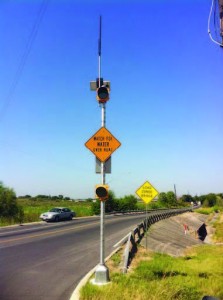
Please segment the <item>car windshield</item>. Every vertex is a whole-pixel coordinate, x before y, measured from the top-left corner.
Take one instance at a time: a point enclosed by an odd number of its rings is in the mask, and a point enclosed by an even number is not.
[[[50,212],[60,212],[62,210],[58,208],[54,208],[49,211]]]

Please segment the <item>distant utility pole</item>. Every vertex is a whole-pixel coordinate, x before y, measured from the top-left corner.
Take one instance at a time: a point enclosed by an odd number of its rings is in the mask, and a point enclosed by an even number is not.
[[[174,183],[174,190],[176,201],[177,199],[176,186]]]

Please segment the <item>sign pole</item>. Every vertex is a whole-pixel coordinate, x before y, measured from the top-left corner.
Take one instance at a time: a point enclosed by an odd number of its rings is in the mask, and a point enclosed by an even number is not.
[[[105,264],[105,251],[104,247],[105,243],[104,238],[104,230],[105,206],[105,202],[101,200],[100,205],[100,257],[100,263],[95,272],[95,284],[99,284],[99,285],[108,283],[109,281],[109,271]],[[100,17],[99,38],[98,56],[99,58],[99,87],[100,89],[101,81],[101,15]],[[101,103],[101,127],[105,127],[106,123],[106,108],[105,103]],[[105,163],[101,161],[101,177],[102,185],[104,185],[106,181],[105,167]]]
[[[105,243],[104,236],[104,229],[105,205],[105,201],[101,201],[100,204],[100,254],[100,263],[95,272],[95,279],[94,283],[99,285],[108,283],[109,281],[109,271],[105,264],[105,251],[104,247]],[[106,181],[105,164],[104,162],[101,162],[101,175],[102,185],[104,185]],[[101,103],[102,119],[102,127],[105,127],[105,120],[106,114],[105,107],[105,103]]]
[[[104,241],[104,227],[105,207],[105,202],[103,201],[101,201],[101,259],[100,264],[105,266],[104,257],[105,257],[104,252],[105,252],[104,249],[105,242]],[[102,122],[101,126],[104,127],[106,127],[106,108],[105,103],[103,103],[101,104],[102,116]],[[105,163],[106,162],[101,162],[101,175],[102,185],[105,185],[106,183]],[[108,269],[106,272],[108,273]],[[108,277],[106,274],[106,278]]]
[[[147,238],[148,224],[148,218],[147,213],[148,207],[148,203],[146,203],[146,251],[147,249]]]
[[[121,144],[106,128],[106,103],[109,99],[110,87],[110,81],[104,81],[101,75],[101,15],[100,18],[99,36],[98,43],[98,67],[99,75],[96,81],[90,81],[90,90],[97,91],[96,98],[99,103],[101,110],[101,126],[99,130],[84,144],[96,157],[96,173],[101,173],[101,185],[96,190],[96,194],[100,200],[100,262],[96,269],[95,273],[95,277],[92,281],[92,283],[100,285],[105,284],[109,282],[109,271],[105,264],[105,240],[104,236],[105,220],[105,202],[108,197],[107,185],[105,184],[106,180],[106,170],[108,174],[109,173],[106,169],[111,163],[111,155]],[[100,162],[100,172],[97,172],[97,160],[101,161]]]
[[[136,194],[143,200],[146,205],[146,224],[145,228],[146,232],[146,250],[147,248],[147,240],[148,222],[148,203],[152,201],[159,193],[151,184],[150,182],[146,181],[141,187],[137,189]]]

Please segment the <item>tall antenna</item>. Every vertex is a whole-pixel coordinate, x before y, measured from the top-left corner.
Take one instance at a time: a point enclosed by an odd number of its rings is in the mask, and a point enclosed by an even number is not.
[[[93,91],[97,91],[97,99],[100,105],[101,104],[102,104],[109,100],[109,94],[111,90],[111,88],[110,81],[106,80],[103,80],[103,78],[101,74],[101,67],[102,47],[102,16],[100,16],[99,19],[99,27],[98,46],[98,78],[96,78],[96,81],[90,81],[90,89]],[[104,108],[105,110],[105,107],[106,106],[102,105]],[[104,124],[101,126],[105,126],[105,122]]]
[[[98,57],[99,73],[99,77],[98,75],[99,81],[99,88],[101,85],[101,47],[102,43],[101,40],[102,24],[102,18],[100,15],[99,24],[99,32],[98,47]]]

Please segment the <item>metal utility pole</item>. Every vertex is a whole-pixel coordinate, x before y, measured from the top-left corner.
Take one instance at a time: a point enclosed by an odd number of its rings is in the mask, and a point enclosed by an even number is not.
[[[177,199],[177,194],[176,189],[176,185],[174,183],[174,190],[176,201]]]
[[[105,203],[104,201],[100,201],[100,263],[97,268],[95,272],[95,276],[94,283],[97,284],[105,284],[109,282],[109,271],[105,264],[105,248],[104,231],[105,223],[104,225],[105,209]],[[99,30],[98,51],[98,87],[99,89],[101,87],[101,83],[103,83],[103,80],[101,76],[101,46],[102,38],[101,40],[102,24],[102,19],[100,15]],[[101,109],[101,127],[106,127],[106,102],[102,103],[100,103]],[[106,181],[105,166],[105,162],[101,161],[101,181],[102,185],[105,185]]]
[[[104,230],[105,226],[104,222],[105,216],[105,203],[104,201],[100,201],[100,207],[101,211],[100,220],[100,263],[96,269],[95,273],[95,277],[93,281],[94,284],[99,284],[97,285],[105,284],[109,282],[109,271],[105,264],[105,242],[104,235],[105,237]],[[101,34],[102,24],[101,15],[100,17],[99,28],[98,49],[98,73],[97,88],[100,88],[103,84],[103,80],[101,76]],[[99,102],[101,107],[101,128],[106,126],[106,101],[102,103]],[[105,173],[105,162],[101,160],[101,185],[105,185],[106,180]]]
[[[109,282],[109,271],[105,264],[105,241],[104,239],[105,235],[104,231],[105,208],[105,202],[108,198],[108,185],[106,185],[106,173],[111,173],[111,154],[122,144],[106,129],[106,103],[109,99],[110,89],[110,81],[104,81],[101,75],[101,41],[102,21],[100,16],[99,36],[98,45],[98,78],[94,81],[90,81],[90,89],[96,92],[96,98],[98,102],[101,109],[101,126],[99,130],[84,144],[96,157],[96,173],[98,173],[97,170],[98,160],[100,164],[101,184],[96,186],[95,194],[100,201],[100,262],[96,269],[95,276],[92,282],[99,285],[105,284]]]

